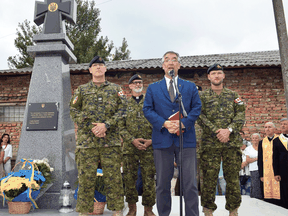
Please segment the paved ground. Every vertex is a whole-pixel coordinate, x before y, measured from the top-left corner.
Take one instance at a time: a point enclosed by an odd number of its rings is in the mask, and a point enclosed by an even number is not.
[[[251,198],[248,196],[242,196],[242,203],[239,209],[239,216],[288,216],[288,210],[271,204],[263,201]],[[74,212],[65,214],[64,213],[60,213],[56,210],[37,209],[29,213],[29,215],[34,216],[78,216],[78,213]],[[214,212],[214,216],[228,216],[228,212],[225,208],[225,196],[216,196],[216,203],[218,206],[217,210]],[[179,209],[179,197],[174,196],[172,201],[173,207],[170,216],[180,216]],[[141,197],[139,197],[140,202],[137,203],[138,209],[137,216],[142,216],[144,213],[144,209],[141,204]],[[8,213],[8,209],[0,209],[0,216],[6,216],[11,215]],[[111,211],[105,209],[103,216],[108,216],[112,215]],[[202,209],[199,202],[200,216],[203,216]],[[154,206],[153,210],[156,215],[158,215],[157,213],[156,206]],[[128,211],[127,207],[124,211],[124,215],[126,215]],[[183,211],[183,216],[186,214]],[[27,215],[22,215],[23,216],[28,216]],[[200,198],[199,201],[200,203]]]

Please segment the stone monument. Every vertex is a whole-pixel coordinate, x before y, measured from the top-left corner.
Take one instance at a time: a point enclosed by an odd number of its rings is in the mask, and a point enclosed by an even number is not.
[[[69,103],[71,96],[70,74],[69,63],[76,63],[76,57],[72,52],[74,46],[65,34],[65,26],[64,19],[75,24],[77,5],[75,0],[46,0],[43,2],[35,2],[35,11],[34,20],[37,25],[44,23],[42,34],[35,35],[33,39],[37,45],[28,47],[28,51],[35,59],[28,95],[17,157],[16,164],[21,158],[32,159],[37,159],[48,158],[50,164],[55,170],[53,173],[53,185],[36,201],[39,207],[43,209],[59,209],[58,201],[61,188],[65,180],[68,180],[71,186],[75,188],[74,184],[77,178],[77,170],[75,162],[75,138],[74,125],[70,118],[69,109]]]

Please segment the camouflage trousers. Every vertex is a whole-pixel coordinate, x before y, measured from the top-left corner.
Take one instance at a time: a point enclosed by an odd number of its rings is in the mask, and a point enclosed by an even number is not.
[[[76,210],[78,212],[84,213],[93,212],[94,204],[94,196],[97,172],[98,164],[100,160],[103,171],[104,181],[106,192],[107,208],[112,211],[119,210],[123,209],[124,205],[124,194],[122,178],[120,169],[121,165],[121,147],[110,147],[108,148],[102,147],[95,149],[94,148],[80,149],[76,148],[75,152],[77,168],[78,170],[79,185],[77,201]]]
[[[203,187],[203,172],[200,166],[200,158],[197,158],[197,174],[196,179],[197,177],[197,182],[198,190],[200,193],[200,195]]]
[[[241,196],[239,182],[239,172],[241,167],[242,154],[239,147],[233,147],[229,148],[228,147],[224,148],[213,148],[201,149],[200,154],[200,165],[203,176],[203,187],[201,187],[201,205],[209,209],[216,210],[217,206],[215,203],[215,197],[217,181],[220,168],[221,160],[221,156],[223,161],[223,169],[224,177],[227,183],[226,188],[226,193],[225,197],[226,199],[226,203],[225,208],[230,211],[231,211],[239,207],[241,203]]]
[[[134,203],[138,202],[138,193],[136,189],[136,185],[138,168],[140,163],[143,184],[142,205],[145,206],[152,207],[155,203],[156,196],[155,187],[155,179],[154,179],[156,171],[155,168],[153,154],[153,149],[151,145],[146,151],[141,151],[135,149],[134,154],[127,154],[123,155],[123,172],[124,176],[125,190],[126,202],[130,203]]]

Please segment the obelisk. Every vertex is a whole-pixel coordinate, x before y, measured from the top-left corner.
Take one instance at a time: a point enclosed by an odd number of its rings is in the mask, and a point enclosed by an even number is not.
[[[77,178],[77,171],[75,161],[75,138],[74,125],[70,119],[69,108],[69,103],[71,95],[70,72],[69,63],[76,63],[76,57],[72,52],[74,47],[65,32],[65,25],[64,20],[74,23],[76,22],[77,5],[75,0],[46,0],[43,2],[35,2],[35,9],[34,22],[38,25],[44,24],[42,33],[34,36],[35,46],[28,47],[28,52],[35,58],[26,106],[20,140],[18,153],[16,162],[20,161],[21,158],[36,159],[48,158],[50,164],[55,170],[53,173],[53,185],[36,201],[39,207],[43,209],[59,209],[58,202],[61,188],[65,180],[68,180],[72,188]]]

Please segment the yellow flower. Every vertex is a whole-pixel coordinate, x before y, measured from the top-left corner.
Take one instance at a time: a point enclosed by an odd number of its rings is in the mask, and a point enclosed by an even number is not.
[[[20,177],[10,177],[6,182],[2,181],[1,183],[2,183],[0,187],[0,191],[8,191],[12,189],[20,189],[22,186],[22,184],[26,184],[27,187],[38,190],[40,187],[35,180],[32,180],[30,183],[29,179]]]

